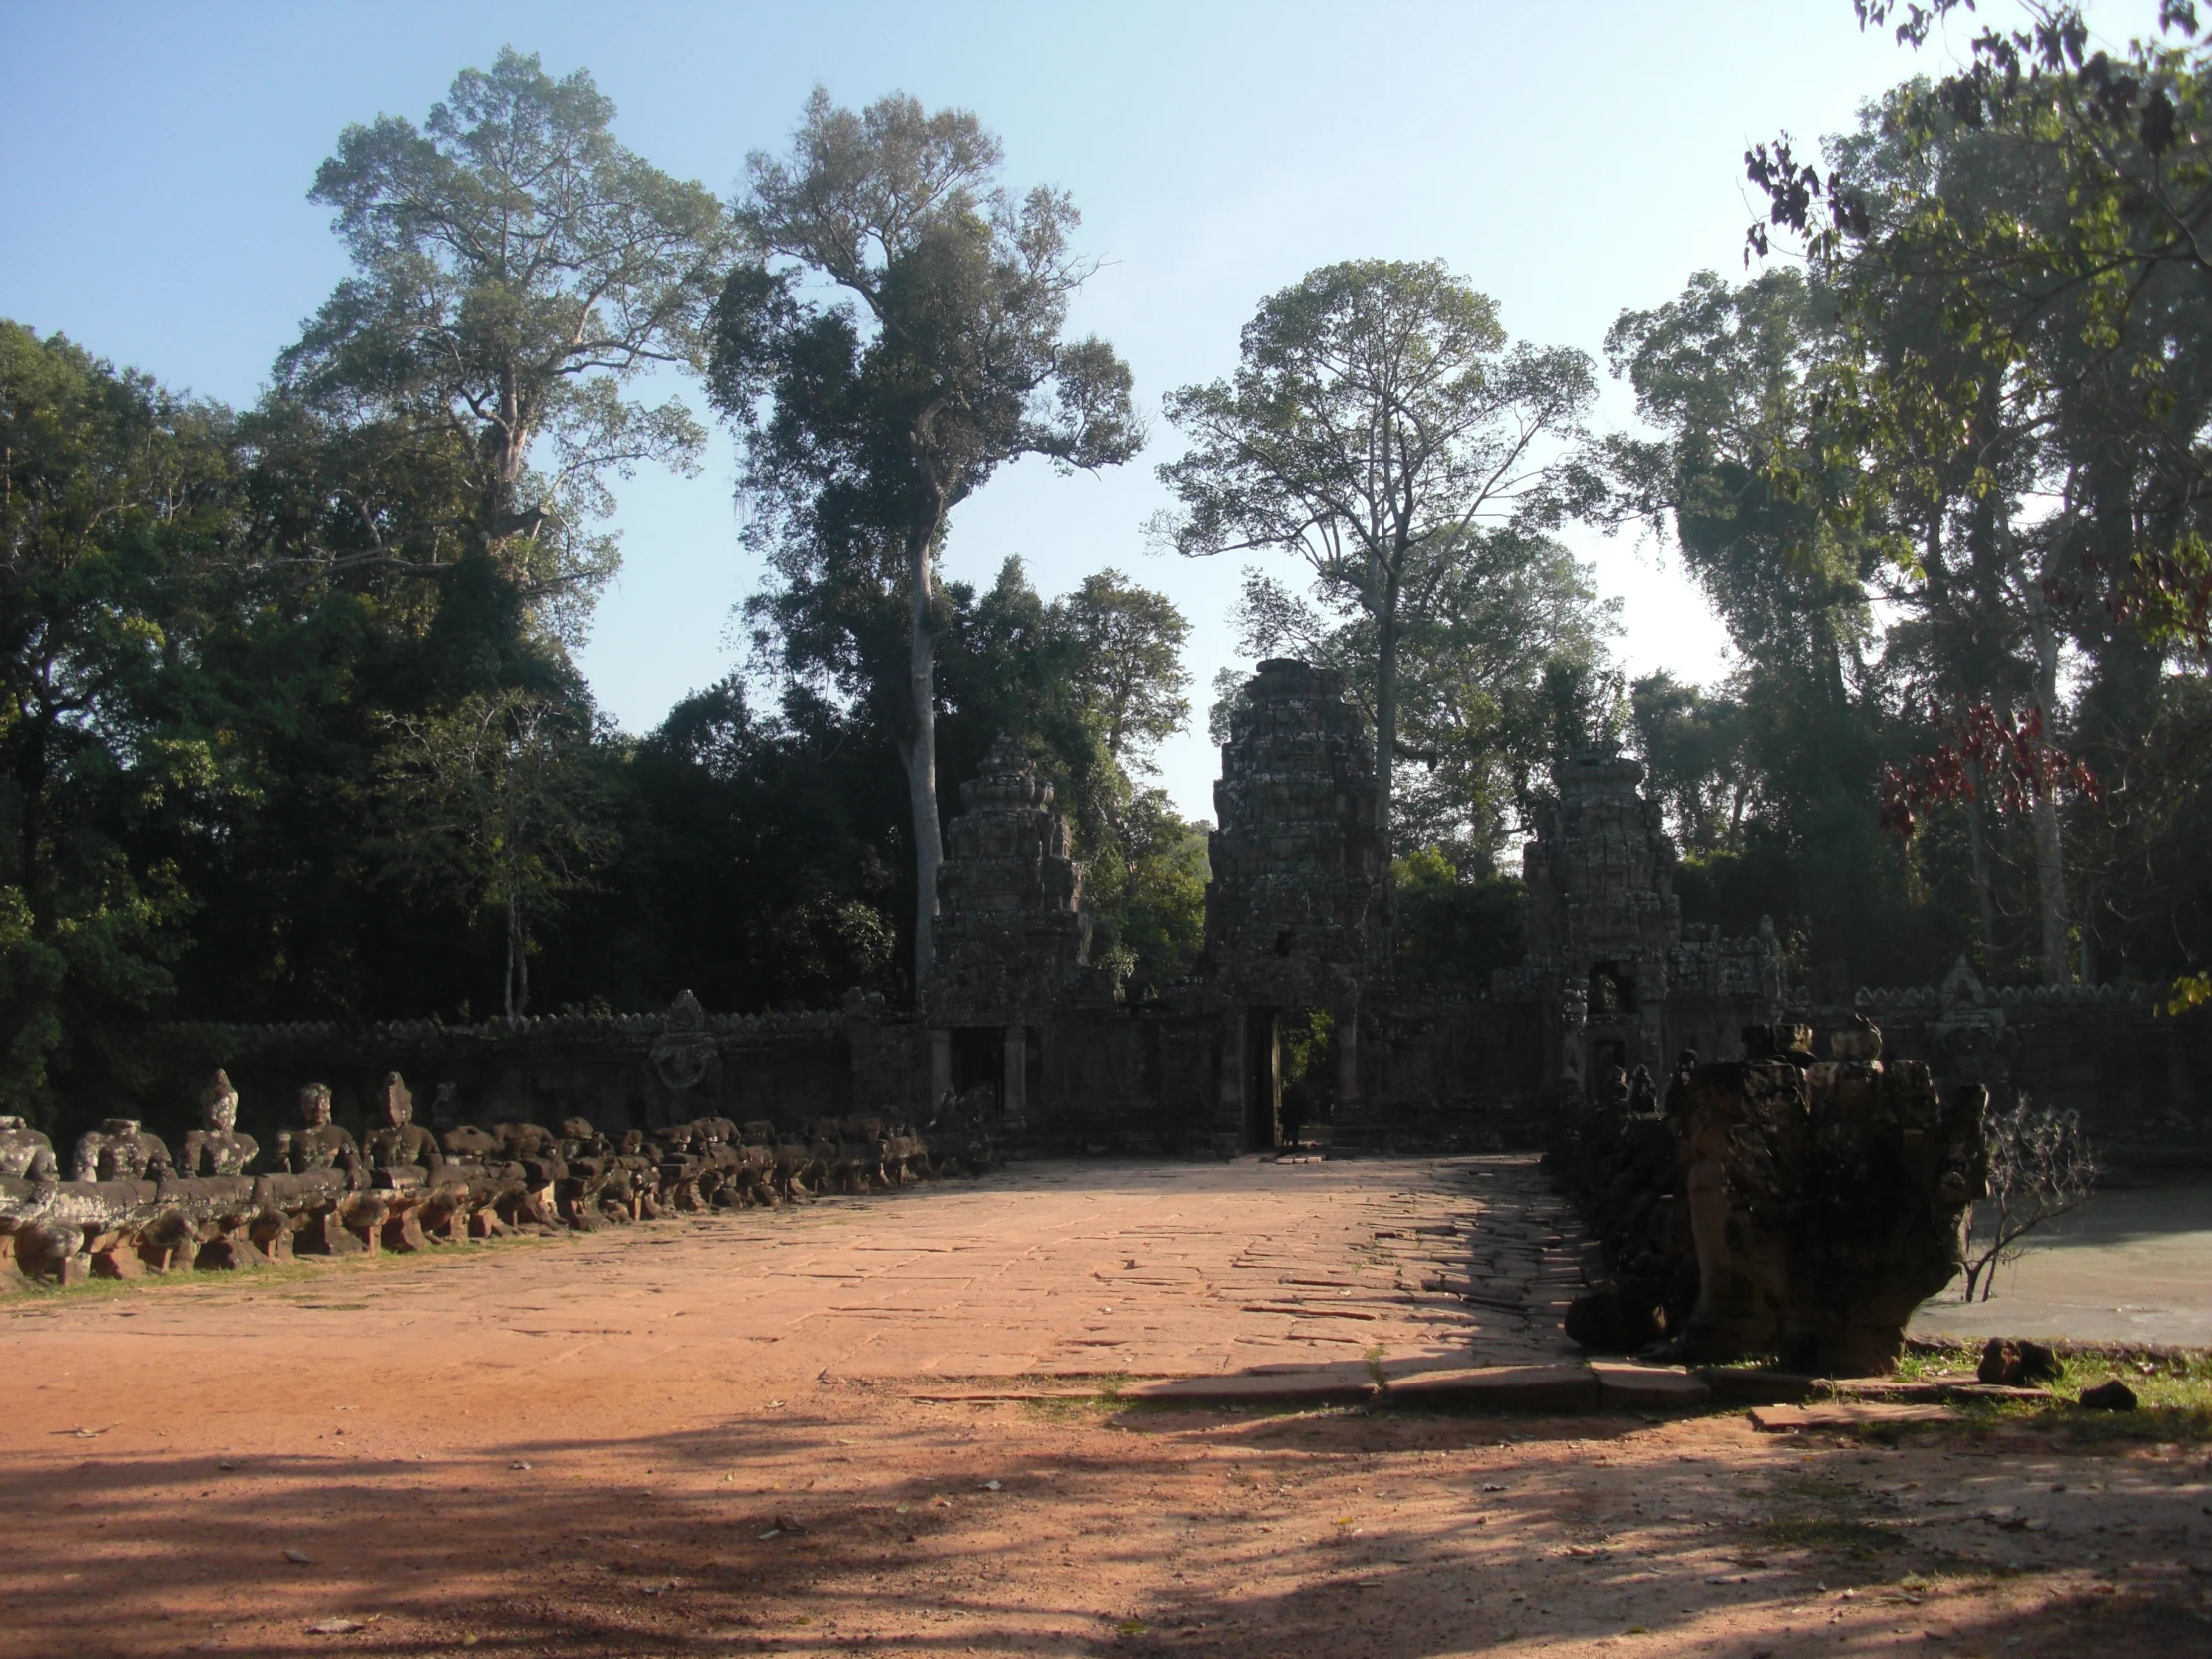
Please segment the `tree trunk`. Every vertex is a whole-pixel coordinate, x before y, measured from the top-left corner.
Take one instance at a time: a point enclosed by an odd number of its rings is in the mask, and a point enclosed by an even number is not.
[[[511,1019],[519,1016],[527,1001],[526,940],[524,936],[520,905],[518,899],[510,898],[506,906],[506,964],[503,984],[505,1015]]]
[[[930,619],[932,591],[930,563],[935,524],[910,534],[907,547],[911,612],[909,690],[912,708],[912,732],[900,751],[907,775],[914,835],[917,886],[914,947],[914,988],[917,1000],[933,963],[938,871],[943,859],[936,771],[933,687],[935,638]]]
[[[2066,892],[2061,827],[2056,803],[2047,792],[2038,791],[2033,807],[2042,948],[2046,980],[2054,986],[2071,983]],[[2039,582],[2029,584],[2033,642],[2037,655],[2037,691],[2046,725],[2057,702],[2058,645]]]
[[[33,936],[42,940],[51,936],[53,919],[48,900],[43,862],[44,791],[48,773],[49,737],[54,723],[44,711],[22,719],[18,733],[20,802],[18,824],[20,869],[17,875],[31,919]]]
[[[1970,848],[1972,876],[1976,891],[1985,972],[1993,970],[1996,962],[1996,927],[1990,859],[1985,836],[1983,780],[1978,764],[1970,759],[1965,764],[1971,792],[1965,803]]]
[[[1392,846],[1391,831],[1394,774],[1394,754],[1398,707],[1397,691],[1398,637],[1396,610],[1397,592],[1393,581],[1386,590],[1384,614],[1379,618],[1379,650],[1377,692],[1376,791],[1376,832],[1382,865],[1381,966],[1386,974],[1394,963],[1394,883],[1391,870]]]

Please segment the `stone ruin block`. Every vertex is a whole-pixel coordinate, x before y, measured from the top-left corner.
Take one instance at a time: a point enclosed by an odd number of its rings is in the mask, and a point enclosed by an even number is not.
[[[1987,1188],[1981,1129],[1987,1091],[1970,1084],[1942,1099],[1923,1064],[1880,1060],[1880,1033],[1863,1022],[1831,1037],[1831,1059],[1815,1060],[1805,1026],[1756,1026],[1744,1030],[1745,1058],[1706,1065],[1684,1056],[1657,1111],[1632,1111],[1629,1080],[1617,1078],[1552,1160],[1601,1239],[1611,1275],[1570,1310],[1569,1333],[1594,1350],[1655,1350],[1677,1360],[1720,1362],[1758,1358],[1830,1376],[1879,1375],[1895,1366],[1912,1312],[1958,1273],[1965,1211]]]

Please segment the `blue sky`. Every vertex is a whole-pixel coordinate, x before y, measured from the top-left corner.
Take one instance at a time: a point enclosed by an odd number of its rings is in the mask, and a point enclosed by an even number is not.
[[[1681,0],[1674,4],[1450,4],[796,5],[684,4],[70,5],[4,0],[0,34],[0,313],[207,395],[243,403],[346,267],[307,185],[344,124],[389,112],[419,120],[461,67],[486,63],[503,43],[539,52],[555,74],[585,66],[618,107],[617,134],[661,167],[728,193],[750,148],[781,148],[816,80],[849,104],[895,89],[975,110],[1004,140],[1010,183],[1064,186],[1084,213],[1083,246],[1105,262],[1073,318],[1123,350],[1156,426],[1152,452],[1116,473],[1067,480],[1032,462],[1008,470],[958,513],[946,561],[953,576],[986,582],[1010,553],[1055,594],[1109,563],[1174,596],[1192,618],[1197,703],[1219,665],[1238,661],[1228,616],[1242,566],[1148,553],[1139,527],[1164,498],[1151,469],[1176,443],[1156,412],[1167,389],[1227,372],[1255,303],[1317,265],[1354,257],[1442,258],[1496,298],[1514,335],[1592,352],[1619,311],[1665,301],[1695,269],[1740,270],[1743,149],[1783,127],[1805,139],[1847,125],[1860,102],[1916,70],[1941,71],[1948,50],[1911,54],[1857,29],[1848,0]],[[729,446],[719,438],[699,478],[643,472],[620,489],[625,569],[602,602],[582,661],[603,706],[634,731],[739,661],[729,615],[758,577],[735,532]],[[1704,682],[1725,673],[1725,637],[1660,546],[1572,537],[1624,608],[1623,662]],[[1188,814],[1210,816],[1214,762],[1201,717],[1162,754],[1162,777]],[[2092,23],[2119,38],[2146,25],[2150,4],[2091,7]],[[1601,418],[1625,425],[1633,411],[1611,386]]]

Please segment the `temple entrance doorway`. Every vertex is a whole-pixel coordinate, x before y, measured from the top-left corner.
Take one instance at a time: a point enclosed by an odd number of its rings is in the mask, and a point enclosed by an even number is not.
[[[1327,1143],[1336,1101],[1336,1019],[1325,1007],[1288,1010],[1277,1018],[1278,1069],[1281,1101],[1278,1116],[1280,1145]]]
[[[1330,1011],[1322,1008],[1260,1009],[1251,1009],[1246,1018],[1247,1043],[1245,1148],[1258,1151],[1326,1139],[1335,1103],[1334,1020]]]
[[[1004,1028],[996,1026],[956,1027],[952,1033],[952,1087],[961,1098],[966,1098],[970,1090],[981,1088],[989,1091],[992,1116],[1003,1116],[1005,1101],[1005,1053]]]

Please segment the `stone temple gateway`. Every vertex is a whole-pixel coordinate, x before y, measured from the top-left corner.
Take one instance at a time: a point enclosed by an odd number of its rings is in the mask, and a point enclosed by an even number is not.
[[[1092,954],[1079,865],[1050,788],[1012,744],[995,746],[948,826],[937,964],[909,1012],[855,992],[840,1010],[748,1016],[710,1015],[685,996],[665,1015],[263,1027],[176,1024],[133,1034],[156,1054],[145,1116],[159,1126],[217,1064],[239,1084],[241,1128],[265,1137],[303,1080],[328,1080],[340,1122],[367,1123],[385,1072],[397,1066],[425,1092],[435,1122],[586,1119],[617,1134],[714,1116],[795,1125],[828,1113],[874,1113],[925,1122],[949,1092],[994,1116],[1001,1141],[1040,1152],[1220,1156],[1274,1145],[1284,1133],[1286,1029],[1324,1030],[1333,1151],[1536,1148],[1613,1067],[1664,1077],[1683,1048],[1717,1060],[1741,1054],[1741,1030],[1787,1020],[1829,1032],[1874,1013],[1895,1057],[1928,1062],[1938,1081],[2030,1086],[2040,1102],[2077,1108],[2110,1151],[2212,1152],[2212,1122],[2200,1081],[2212,1066],[2212,1018],[2153,1019],[2146,999],[2109,989],[1989,990],[1961,966],[1938,988],[1870,990],[1829,1006],[1790,986],[1772,926],[1738,939],[1683,922],[1673,888],[1675,854],[1635,763],[1606,748],[1565,759],[1524,852],[1527,955],[1480,994],[1438,999],[1401,993],[1378,967],[1384,856],[1375,829],[1373,743],[1333,672],[1281,659],[1263,663],[1238,702],[1216,791],[1204,951],[1192,974],[1159,1000],[1135,1004]]]

